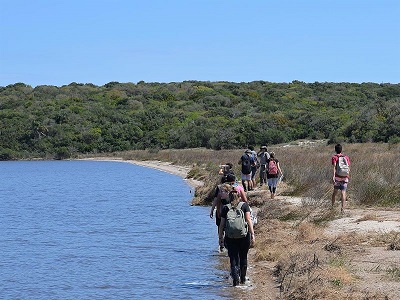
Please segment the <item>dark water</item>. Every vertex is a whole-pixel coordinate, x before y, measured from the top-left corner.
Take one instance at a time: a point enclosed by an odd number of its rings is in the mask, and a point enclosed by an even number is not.
[[[217,241],[215,224],[208,217],[209,208],[189,206],[192,196],[190,187],[179,177],[155,170],[120,162],[70,161],[44,161],[38,162],[0,162],[0,299],[224,299],[230,296],[225,273],[218,270]]]

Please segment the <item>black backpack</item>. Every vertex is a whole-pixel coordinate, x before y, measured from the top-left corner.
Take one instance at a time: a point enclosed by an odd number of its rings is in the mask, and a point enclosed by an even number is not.
[[[252,163],[251,158],[248,154],[245,153],[242,157],[242,173],[245,174],[250,174],[251,172],[251,167]]]

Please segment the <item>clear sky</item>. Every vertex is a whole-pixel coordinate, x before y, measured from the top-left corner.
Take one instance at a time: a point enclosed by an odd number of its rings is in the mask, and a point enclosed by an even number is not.
[[[66,85],[72,82],[102,85],[112,81],[125,82],[179,82],[187,80],[245,82],[260,80],[274,82],[289,82],[296,80],[307,82],[353,82],[400,83],[400,0],[172,0],[0,0],[0,86],[22,82],[32,86],[43,85]]]

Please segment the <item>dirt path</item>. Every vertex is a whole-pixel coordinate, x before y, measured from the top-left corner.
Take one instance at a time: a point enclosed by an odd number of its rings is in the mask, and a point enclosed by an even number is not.
[[[370,208],[363,209],[359,209],[349,209],[342,218],[331,221],[325,231],[329,234],[340,234],[344,232],[379,232],[383,233],[393,231],[400,231],[400,212],[395,210],[382,210]]]
[[[343,216],[339,216],[326,224],[321,234],[331,241],[340,240],[343,253],[340,259],[345,260],[346,267],[352,275],[353,280],[342,290],[348,289],[354,297],[345,299],[400,299],[400,250],[400,210],[387,210],[368,208],[363,209],[349,207]],[[249,254],[252,267],[250,271],[254,287],[250,299],[281,299],[277,280],[272,275],[277,262],[257,261],[253,251]],[[285,205],[296,207],[302,206],[303,199],[297,197],[279,196],[275,199]],[[398,242],[392,246],[393,249],[388,248],[387,241],[389,235]],[[333,297],[328,299],[338,299]]]
[[[352,271],[358,279],[355,283],[355,287],[364,295],[380,295],[384,299],[400,299],[400,250],[400,245],[393,240],[393,245],[379,242],[379,236],[383,238],[391,233],[397,232],[393,235],[395,240],[400,241],[396,236],[400,236],[400,211],[396,210],[383,210],[370,208],[362,209],[356,208],[354,209],[349,209],[342,218],[330,222],[325,231],[326,234],[336,237],[340,237],[343,233],[351,234],[356,233],[362,236],[371,236],[371,239],[377,239],[377,241],[369,242],[365,239],[355,244],[347,250],[347,257]]]

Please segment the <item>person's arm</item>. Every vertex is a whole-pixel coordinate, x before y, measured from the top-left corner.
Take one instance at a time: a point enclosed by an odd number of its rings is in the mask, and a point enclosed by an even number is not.
[[[210,214],[210,218],[214,218],[213,217],[214,210],[217,205],[219,190],[219,186],[217,186],[214,194],[214,199],[212,205],[211,211]]]
[[[247,198],[246,193],[244,190],[245,189],[240,189],[240,196],[242,200],[242,201],[247,202]]]
[[[255,239],[255,237],[253,224],[251,219],[251,215],[250,212],[246,212],[245,215],[246,222],[248,223],[250,235],[251,235],[251,241],[254,245]]]
[[[335,157],[332,157],[333,173],[333,178],[332,176],[333,183],[335,183],[336,167],[337,158],[336,160]]]
[[[210,214],[210,218],[213,218],[214,212],[216,205],[217,198],[214,198],[211,209]]]
[[[225,224],[226,220],[225,218],[221,217],[221,221],[219,227],[219,244],[220,246],[224,246],[224,240],[223,240]]]
[[[335,164],[334,166],[333,164],[333,177],[332,178],[334,184],[335,182],[336,168]]]
[[[283,174],[283,173],[280,167],[280,163],[278,161],[277,164],[278,171],[282,176]]]

